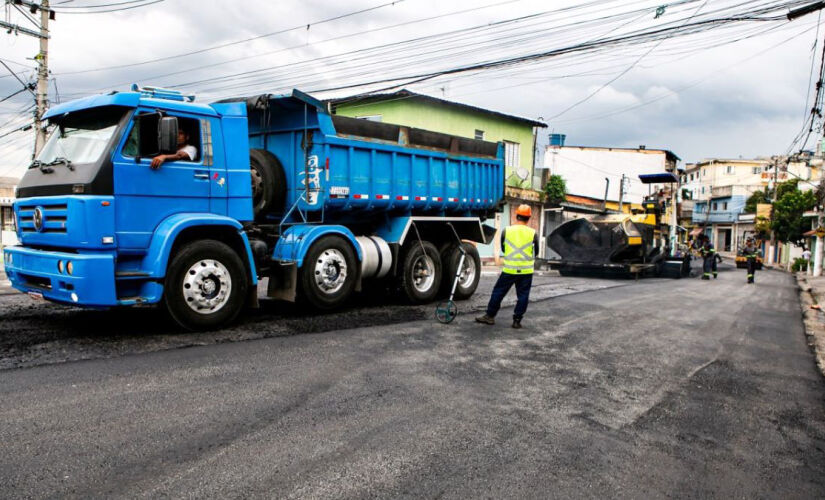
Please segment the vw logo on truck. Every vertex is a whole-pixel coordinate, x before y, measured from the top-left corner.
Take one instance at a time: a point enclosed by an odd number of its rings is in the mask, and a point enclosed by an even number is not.
[[[36,207],[34,211],[33,217],[33,221],[34,227],[36,231],[41,232],[43,227],[44,218],[43,211],[41,207]]]

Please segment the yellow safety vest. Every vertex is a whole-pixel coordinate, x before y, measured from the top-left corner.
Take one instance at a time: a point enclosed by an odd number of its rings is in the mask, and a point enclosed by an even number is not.
[[[533,246],[535,231],[527,225],[512,225],[505,229],[504,239],[505,237],[504,246],[505,254],[503,258],[503,263],[502,272],[509,274],[532,274],[534,270],[534,250]]]

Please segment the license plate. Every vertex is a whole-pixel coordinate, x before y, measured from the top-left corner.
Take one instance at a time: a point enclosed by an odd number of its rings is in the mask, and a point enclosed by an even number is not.
[[[348,195],[349,193],[349,187],[347,186],[332,186],[329,191],[330,195]]]
[[[33,299],[38,300],[44,300],[44,298],[43,293],[30,291],[26,293]]]

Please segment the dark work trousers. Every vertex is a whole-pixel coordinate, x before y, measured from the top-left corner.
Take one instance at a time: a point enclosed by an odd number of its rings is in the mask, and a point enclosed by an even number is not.
[[[516,320],[521,320],[527,309],[532,282],[532,274],[519,275],[504,273],[502,271],[494,287],[486,312],[487,316],[491,317],[495,317],[500,308],[503,299],[514,284],[516,288],[517,302],[514,310],[513,317]]]
[[[757,261],[756,258],[747,258],[747,283],[754,283],[755,273]]]
[[[717,275],[717,262],[715,254],[709,254],[704,257],[703,264],[703,270],[704,276],[709,277],[712,273],[714,277]]]

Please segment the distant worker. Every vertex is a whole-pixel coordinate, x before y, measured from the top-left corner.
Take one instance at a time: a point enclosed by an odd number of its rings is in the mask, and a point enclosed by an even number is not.
[[[165,161],[179,161],[177,160],[193,161],[197,155],[197,148],[194,146],[189,144],[189,134],[182,128],[178,128],[178,132],[177,145],[178,149],[175,154],[164,155],[162,154],[154,157],[152,160],[150,165],[152,169],[158,169]]]
[[[516,223],[506,228],[501,234],[501,247],[504,254],[502,271],[493,289],[485,314],[476,318],[477,322],[491,325],[495,324],[495,317],[499,310],[503,299],[514,284],[516,288],[517,302],[513,314],[512,328],[522,328],[521,321],[527,309],[535,262],[535,256],[538,252],[538,238],[535,231],[527,225],[532,213],[530,206],[523,204],[516,209]]]
[[[710,280],[711,273],[715,280],[718,274],[717,269],[717,254],[715,249],[711,243],[710,238],[706,235],[702,235],[703,240],[699,250],[700,255],[703,259],[703,273],[702,280]]]
[[[811,262],[811,255],[812,255],[810,250],[804,246],[803,247],[802,257],[805,261],[805,270],[806,272],[809,268],[810,270]]]
[[[742,251],[747,263],[747,283],[750,284],[754,283],[755,272],[757,265],[757,259],[759,255],[759,249],[752,238],[747,238],[745,245]]]

